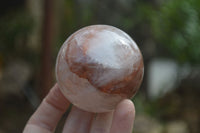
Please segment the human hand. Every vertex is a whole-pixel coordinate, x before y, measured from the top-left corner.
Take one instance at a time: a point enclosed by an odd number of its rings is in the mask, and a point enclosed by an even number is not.
[[[115,110],[111,112],[103,113],[97,113],[97,114],[89,112],[84,111],[74,106],[73,106],[71,111],[68,116],[64,125],[63,132],[64,133],[132,133],[133,123],[135,116],[135,110],[134,105],[131,100],[126,99],[119,103]],[[70,104],[70,103],[64,96],[61,92],[57,84],[56,84],[51,90],[47,96],[44,99],[41,104],[35,112],[31,117],[27,123],[23,132],[24,133],[53,133],[59,121],[68,108]]]

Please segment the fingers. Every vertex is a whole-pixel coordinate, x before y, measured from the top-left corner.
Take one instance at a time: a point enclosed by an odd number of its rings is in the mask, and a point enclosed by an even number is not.
[[[111,123],[112,123],[113,111],[112,112],[102,113],[97,114],[96,118],[95,116],[94,118],[91,125],[90,133],[110,133]]]
[[[24,133],[29,133],[36,132],[36,131],[33,130],[37,130],[37,132],[38,133],[46,133],[53,132],[56,127],[57,124],[63,114],[67,109],[68,108],[70,103],[69,102],[63,95],[60,90],[57,84],[56,84],[42,102],[38,109],[36,111],[31,117],[26,126],[24,130]]]
[[[114,113],[113,120],[111,128],[111,133],[132,133],[134,119],[135,117],[135,110],[134,105],[131,100],[125,99],[127,100],[123,100],[117,107]]]
[[[94,114],[92,113],[87,112],[77,108],[78,107],[73,106],[71,111],[70,114],[69,114],[64,126],[63,133],[88,133],[89,131],[89,130],[91,123],[92,118]]]
[[[111,133],[131,133],[132,131],[133,126],[133,122],[135,115],[135,109],[133,103],[129,100],[123,100],[117,107],[113,116],[113,112],[96,114],[98,115],[92,120],[92,119],[94,115],[95,114],[84,111],[73,106],[72,110],[69,115],[64,126],[63,132],[66,133],[70,132],[71,133],[88,133],[90,129],[90,133],[98,133],[102,132],[105,133],[109,133],[111,130]],[[57,83],[49,93],[36,111],[32,116],[28,122],[25,128],[23,133],[52,133],[56,127],[57,124],[63,114],[67,109],[68,108],[70,103],[69,102],[63,95],[58,87]]]

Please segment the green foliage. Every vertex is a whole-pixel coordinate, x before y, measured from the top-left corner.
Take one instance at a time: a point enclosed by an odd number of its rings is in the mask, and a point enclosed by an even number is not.
[[[159,110],[158,105],[158,104],[156,100],[150,100],[147,102],[145,98],[143,97],[145,97],[144,94],[140,93],[138,94],[137,95],[137,96],[132,99],[132,100],[134,104],[137,108],[136,107],[136,112],[138,112],[138,114],[143,114],[148,115],[153,117],[157,117],[158,118],[160,114],[159,113],[160,108]]]
[[[151,21],[153,33],[158,43],[163,44],[167,47],[173,56],[181,62],[200,63],[200,9],[200,4],[199,0],[169,0],[161,5],[159,10],[154,10],[154,15],[151,19]]]
[[[97,0],[85,2],[69,0],[65,0],[65,13],[63,18],[62,31],[65,33],[61,33],[62,37],[61,38],[62,42],[71,34],[78,29],[84,26],[92,24],[109,24],[118,27],[127,32],[137,40],[135,41],[139,41],[138,44],[142,44],[143,40],[149,38],[153,38],[155,42],[158,46],[166,48],[168,52],[168,56],[172,57],[181,63],[187,62],[195,64],[199,64],[200,62],[200,21],[200,0],[171,0],[163,1],[156,5],[152,1],[148,2],[144,1],[130,1],[122,2],[113,0],[109,1],[104,0],[100,1]]]
[[[20,54],[26,43],[26,40],[33,26],[33,21],[29,14],[28,14],[24,11],[14,11],[16,12],[11,12],[0,18],[0,54],[2,54],[6,56],[15,55],[20,55]]]

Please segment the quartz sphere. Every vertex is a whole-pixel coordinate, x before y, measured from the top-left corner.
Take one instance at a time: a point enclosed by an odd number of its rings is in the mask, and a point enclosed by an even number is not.
[[[131,37],[121,30],[112,26],[104,25],[92,25],[79,30],[73,34],[65,41],[60,50],[57,58],[56,69],[56,76],[58,84],[62,92],[67,99],[74,105],[86,111],[93,112],[107,112],[113,110],[122,99],[133,97],[136,92],[139,88],[142,81],[144,70],[143,63],[143,59],[140,51],[138,47]]]

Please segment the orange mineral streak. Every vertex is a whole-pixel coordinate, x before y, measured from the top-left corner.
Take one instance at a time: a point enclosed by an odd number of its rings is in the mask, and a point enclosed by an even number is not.
[[[100,87],[99,89],[103,92],[113,94],[119,94],[123,96],[124,94],[124,96],[129,98],[133,96],[137,91],[142,81],[143,73],[143,62],[140,62],[140,64],[137,70],[135,71],[130,75],[129,75],[122,80],[117,82],[111,82],[105,86]]]
[[[142,56],[139,50],[140,57],[137,58],[140,58],[138,62],[134,64],[132,73],[123,77],[122,80],[118,81],[113,80],[104,85],[100,85],[95,82],[95,76],[99,76],[96,74],[100,73],[104,73],[108,71],[110,70],[102,65],[103,64],[92,63],[88,61],[92,59],[90,57],[85,54],[90,46],[88,42],[88,40],[94,36],[93,34],[89,34],[88,36],[87,34],[87,40],[80,46],[79,47],[77,43],[73,36],[72,36],[68,42],[67,51],[66,49],[65,59],[68,65],[70,70],[81,78],[87,79],[90,83],[94,87],[102,92],[110,94],[118,94],[124,97],[130,98],[131,97],[136,93],[142,81],[143,71],[144,71],[143,66]],[[129,55],[128,51],[123,57],[125,61],[128,55],[129,57]]]

